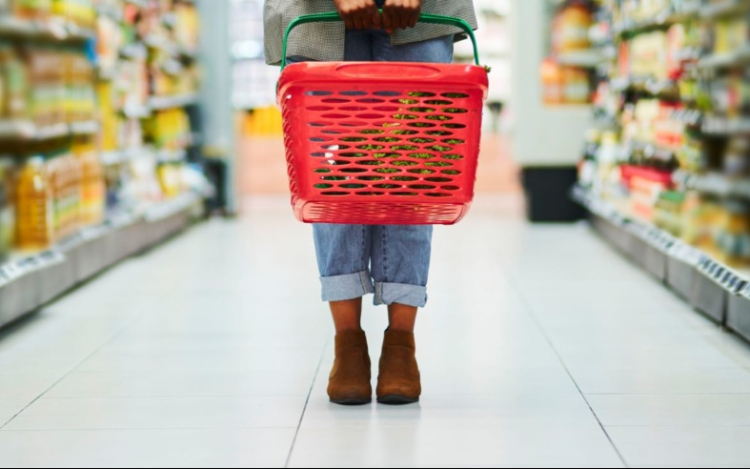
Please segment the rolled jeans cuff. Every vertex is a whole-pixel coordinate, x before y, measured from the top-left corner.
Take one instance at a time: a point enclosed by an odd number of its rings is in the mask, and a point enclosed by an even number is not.
[[[420,308],[424,307],[427,302],[427,290],[424,286],[390,283],[377,283],[375,287],[375,305],[387,305],[398,304]]]
[[[375,291],[368,272],[357,273],[338,276],[325,277],[321,277],[323,301],[329,302],[334,301],[345,301],[360,298]]]

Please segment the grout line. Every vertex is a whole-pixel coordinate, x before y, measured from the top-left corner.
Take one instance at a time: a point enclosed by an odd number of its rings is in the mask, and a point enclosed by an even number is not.
[[[570,370],[548,334],[534,313],[533,309],[522,290],[518,287],[513,279],[509,279],[511,284],[525,306],[526,311],[557,357],[566,372],[591,412],[615,452],[625,468],[631,468],[609,433],[601,420],[595,411]]]
[[[326,354],[326,351],[330,343],[330,338],[329,338],[322,350],[320,359],[315,372],[300,418],[286,461],[283,468],[289,468],[298,437],[313,391]]]
[[[0,431],[2,431],[11,423],[30,407],[41,399],[55,387],[70,376],[72,374],[84,363],[91,358],[105,347],[123,334],[134,324],[143,317],[145,317],[147,313],[142,313],[135,316],[129,321],[118,331],[114,333],[91,352],[80,360],[79,362],[72,366],[70,370],[52,384],[44,391],[18,412],[10,419],[2,425],[0,425]]]

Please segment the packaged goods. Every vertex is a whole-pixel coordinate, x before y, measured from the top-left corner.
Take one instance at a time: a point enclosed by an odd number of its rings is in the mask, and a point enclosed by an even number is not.
[[[17,219],[17,246],[23,250],[40,250],[48,248],[53,242],[54,211],[51,190],[43,158],[39,157],[31,157],[26,161],[18,179],[16,195]]]
[[[16,233],[16,218],[15,214],[16,206],[15,196],[16,184],[16,166],[15,161],[11,158],[0,158],[0,262],[4,261],[15,246]]]
[[[555,18],[553,25],[553,49],[556,54],[577,50],[588,49],[591,45],[589,37],[589,31],[593,23],[593,19],[592,12],[583,1],[574,0],[565,3]]]

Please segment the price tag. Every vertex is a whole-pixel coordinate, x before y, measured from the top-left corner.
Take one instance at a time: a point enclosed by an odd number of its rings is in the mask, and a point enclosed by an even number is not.
[[[707,257],[699,250],[690,246],[683,242],[675,240],[675,241],[669,249],[668,254],[674,258],[679,260],[691,266],[696,267]]]

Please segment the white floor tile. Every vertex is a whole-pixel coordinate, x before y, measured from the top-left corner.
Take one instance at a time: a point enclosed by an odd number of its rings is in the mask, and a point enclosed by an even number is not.
[[[69,375],[45,395],[51,398],[107,398],[130,397],[199,397],[240,396],[306,396],[309,392],[316,370],[312,367],[305,370],[288,370],[284,369],[243,372],[157,370],[149,371],[89,372],[76,372]]]
[[[231,372],[254,371],[271,371],[303,373],[317,367],[322,349],[302,349],[251,347],[235,347],[222,350],[204,351],[166,352],[142,350],[138,352],[98,352],[79,366],[76,371],[87,372],[130,371],[214,371]]]
[[[0,430],[12,419],[31,403],[33,399],[15,398],[0,398]]]
[[[739,367],[731,368],[689,368],[657,369],[646,367],[634,368],[604,368],[576,369],[573,373],[576,382],[585,394],[750,394],[750,371]]]
[[[604,426],[721,426],[750,425],[750,394],[739,395],[717,394],[706,394],[702,395],[589,395],[588,400]]]
[[[746,468],[750,459],[750,427],[732,427],[680,426],[682,427],[609,427],[607,430],[630,467],[642,468],[663,467],[686,468]]]
[[[475,428],[462,426],[454,427],[413,420],[406,424],[396,428],[373,425],[350,427],[336,426],[324,429],[314,428],[303,428],[298,437],[291,459],[291,467],[577,467],[623,467],[615,451],[598,426],[571,426],[531,425],[497,421],[494,426]]]
[[[470,217],[456,227],[436,227],[428,307],[419,313],[417,344],[425,394],[420,405],[398,408],[378,405],[345,409],[328,403],[325,387],[333,358],[332,329],[328,308],[321,302],[310,227],[299,224],[290,216],[287,198],[256,200],[240,220],[207,222],[148,254],[131,259],[0,336],[0,428],[0,466],[87,467],[225,467],[282,466],[289,455],[297,426],[302,425],[290,463],[295,467],[366,466],[621,467],[615,446],[632,466],[746,466],[750,421],[750,346],[720,330],[601,241],[586,225],[532,226],[521,221],[516,197],[508,210],[501,197],[480,199]],[[373,307],[368,297],[364,315],[375,371],[387,318],[386,309]],[[609,442],[596,417],[607,425],[616,446]]]
[[[57,373],[53,372],[45,373],[20,372],[18,373],[0,373],[0,399],[27,399],[32,400],[40,396],[54,385],[58,381],[65,376],[63,373]]]
[[[87,399],[42,399],[36,402],[4,428],[7,430],[41,430],[132,429],[237,428],[296,427],[305,404],[305,396],[275,397],[258,397],[159,398]]]
[[[542,425],[590,425],[596,422],[593,414],[581,396],[568,395],[518,394],[470,394],[450,395],[426,393],[419,404],[403,407],[377,405],[349,408],[333,405],[319,392],[315,392],[308,405],[302,425],[303,428],[327,428],[341,426],[359,426],[371,424],[381,426],[409,426],[417,422],[431,426],[461,427],[472,428],[490,427],[500,422],[517,425],[525,424]]]
[[[0,467],[6,468],[23,467],[83,467],[87,468],[116,467],[148,468],[159,467],[230,467],[234,468],[257,467],[284,467],[296,429],[285,429],[178,430],[60,431],[34,432],[0,432]]]

